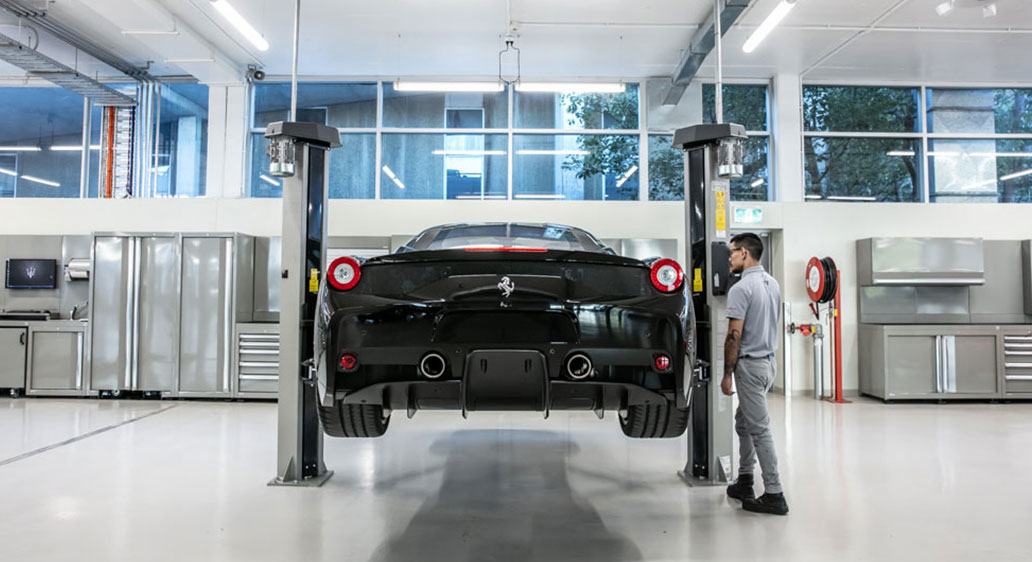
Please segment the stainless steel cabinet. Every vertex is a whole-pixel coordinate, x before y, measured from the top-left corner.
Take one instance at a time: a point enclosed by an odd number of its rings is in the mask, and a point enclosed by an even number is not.
[[[242,398],[276,398],[278,391],[279,369],[279,324],[244,323],[236,326],[236,351],[234,359],[235,385],[234,396]]]
[[[85,326],[78,322],[49,322],[31,326],[29,331],[30,345],[27,385],[27,395],[75,396],[84,394],[84,362],[83,357],[85,333]]]
[[[25,388],[26,362],[27,334],[26,328],[0,327],[0,388],[21,389]]]
[[[860,393],[888,400],[897,399],[929,399],[990,398],[1000,396],[1000,344],[1003,326],[912,326],[860,325]]]
[[[232,238],[184,236],[182,241],[183,263],[182,301],[179,360],[180,364],[180,395],[201,394],[207,396],[230,395],[229,345],[232,327],[232,281],[231,272]]]
[[[1032,326],[1025,329],[1016,329],[1005,333],[1000,344],[1001,353],[1004,359],[1003,380],[1003,389],[1005,397],[1024,398],[1032,398]]]
[[[141,391],[160,392],[166,396],[193,396],[214,397],[231,396],[232,329],[235,323],[253,319],[253,238],[237,234],[123,233],[103,233],[94,235],[92,302],[90,391]]]

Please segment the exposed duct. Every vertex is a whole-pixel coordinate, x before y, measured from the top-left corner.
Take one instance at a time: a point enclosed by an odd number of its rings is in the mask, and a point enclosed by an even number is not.
[[[132,98],[120,93],[33,49],[0,32],[0,59],[23,69],[31,76],[41,78],[61,87],[89,98],[97,105],[110,106],[134,106],[135,102]]]
[[[711,51],[715,48],[715,34],[716,22],[712,11],[705,21],[697,30],[690,41],[684,56],[672,76],[672,84],[663,101],[663,105],[676,105]],[[726,35],[728,31],[750,5],[751,0],[723,0],[724,5],[721,11],[721,22],[722,35]]]

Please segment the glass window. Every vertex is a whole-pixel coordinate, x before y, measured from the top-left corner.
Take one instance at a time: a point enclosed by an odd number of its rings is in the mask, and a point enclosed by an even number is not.
[[[684,152],[672,146],[673,137],[669,135],[649,135],[649,200],[663,201],[684,200]]]
[[[462,92],[452,93],[396,92],[392,83],[384,83],[383,126],[388,127],[425,128],[508,128],[508,97],[506,92],[490,93],[476,93]]]
[[[969,90],[951,89],[927,89],[928,128],[930,133],[1023,134],[1032,134],[1032,90],[1024,89],[973,89]]]
[[[945,202],[1032,202],[1032,140],[1017,140],[933,139],[929,145],[929,170],[932,188],[931,200]]]
[[[57,87],[0,87],[0,197],[80,197],[80,187],[83,133],[83,98],[77,94]]]
[[[514,135],[513,199],[619,200],[637,200],[639,188],[639,141],[636,135]]]
[[[684,153],[672,145],[673,136],[668,135],[649,135],[649,199],[659,201],[684,200]],[[764,136],[755,136],[747,139],[745,147],[744,176],[731,180],[731,199],[737,201],[768,201],[771,197],[769,166],[769,138]]]
[[[913,88],[831,86],[803,86],[803,109],[804,127],[806,131],[829,132],[920,132],[918,115],[919,89]]]
[[[376,83],[341,83],[305,82],[298,85],[298,103],[297,120],[321,123],[338,128],[372,128],[376,126],[377,87]],[[260,83],[254,85],[254,114],[253,127],[259,128],[267,127],[268,123],[288,120],[291,96],[291,87],[289,83]]]
[[[411,251],[436,250],[471,247],[527,247],[596,252],[605,252],[605,247],[584,231],[566,226],[506,223],[479,225],[458,225],[433,228],[418,235],[405,246],[406,250]]]
[[[375,195],[375,134],[349,134],[341,134],[342,146],[329,151],[329,197],[333,199],[373,199]],[[269,163],[266,151],[267,141],[262,133],[251,133],[251,170],[250,174],[251,196],[258,198],[277,198],[282,196],[282,179],[268,174]]]
[[[514,110],[515,128],[554,129],[638,129],[639,100],[637,84],[625,84],[623,93],[533,93],[515,92]]]
[[[165,83],[160,88],[159,134],[155,144],[156,155],[152,171],[155,175],[155,196],[204,196],[206,187],[207,141],[208,125],[208,86],[199,84]]]
[[[723,104],[724,122],[742,124],[749,131],[768,131],[768,110],[767,87],[763,85],[724,85],[723,90]],[[705,123],[715,123],[715,95],[716,89],[714,84],[703,84],[703,116]]]
[[[806,199],[814,200],[913,202],[921,200],[922,185],[920,163],[921,140],[916,139],[854,138],[809,136],[804,141],[804,163]]]
[[[382,161],[380,171],[381,199],[507,199],[507,166],[507,136],[502,134],[383,134]]]

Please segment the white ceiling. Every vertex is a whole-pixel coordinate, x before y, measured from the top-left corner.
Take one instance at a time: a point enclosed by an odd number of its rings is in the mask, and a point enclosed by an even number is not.
[[[806,73],[806,80],[996,83],[1032,84],[1032,0],[997,0],[999,16],[984,20],[978,7],[960,7],[944,18],[933,10],[942,0],[798,0],[797,7],[759,50],[749,56],[740,50],[745,38],[779,0],[757,0],[725,38],[725,75],[731,78],[768,78],[778,73]],[[313,76],[490,77],[497,73],[497,55],[507,22],[507,0],[302,0],[301,74]],[[211,83],[238,80],[246,64],[261,63],[271,76],[290,73],[293,8],[292,0],[229,0],[273,45],[267,53],[257,52],[222,21],[207,0],[55,0],[50,4],[51,16],[77,28],[135,64],[151,63],[154,74],[191,74]],[[511,17],[518,28],[524,78],[590,78],[663,76],[672,73],[697,25],[710,13],[712,0],[511,0]],[[178,35],[123,35],[122,30],[178,30]],[[69,52],[47,44],[66,63]],[[18,75],[18,71],[0,66],[0,75]],[[702,76],[712,76],[712,67],[703,67]],[[958,0],[958,5],[973,4],[979,0]]]

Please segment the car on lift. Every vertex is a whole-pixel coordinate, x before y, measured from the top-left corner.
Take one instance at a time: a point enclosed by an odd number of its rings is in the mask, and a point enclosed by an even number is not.
[[[337,437],[380,437],[386,432],[392,412],[405,411],[410,418],[419,410],[490,411],[526,411],[589,410],[602,418],[605,411],[616,411],[624,434],[633,438],[665,438],[683,435],[689,420],[685,386],[689,384],[694,344],[694,316],[681,265],[669,258],[634,259],[620,256],[585,230],[556,224],[487,223],[443,225],[427,229],[391,254],[372,258],[340,257],[329,263],[319,295],[315,343],[319,416],[326,434]]]

